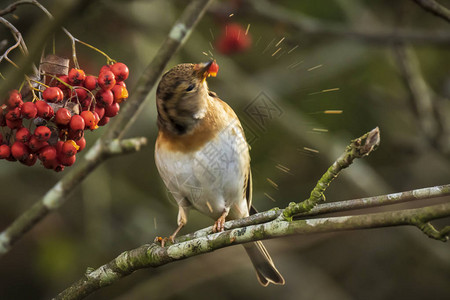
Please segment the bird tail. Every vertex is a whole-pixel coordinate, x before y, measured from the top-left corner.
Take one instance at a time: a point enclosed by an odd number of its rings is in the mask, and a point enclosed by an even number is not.
[[[285,280],[276,268],[268,252],[264,246],[262,242],[258,241],[243,245],[255,269],[258,280],[262,286],[266,286],[270,283],[281,285],[285,285]]]

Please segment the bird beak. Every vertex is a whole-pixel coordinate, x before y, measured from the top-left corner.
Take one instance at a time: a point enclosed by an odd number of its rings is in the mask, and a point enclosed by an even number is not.
[[[215,60],[211,60],[211,61],[204,63],[200,63],[195,65],[194,70],[196,70],[198,77],[203,80],[202,81],[206,80],[207,77],[211,76],[215,77],[217,73],[218,72],[210,72],[210,68],[214,61]]]

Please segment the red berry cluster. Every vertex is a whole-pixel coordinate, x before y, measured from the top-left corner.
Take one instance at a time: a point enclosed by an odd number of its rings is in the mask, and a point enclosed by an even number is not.
[[[247,50],[251,45],[251,37],[242,26],[236,23],[231,23],[226,25],[221,35],[216,42],[216,47],[219,52],[225,55],[229,55]]]
[[[128,79],[129,71],[125,64],[118,62],[111,65],[106,65],[101,68],[98,77],[90,75],[86,76],[84,70],[73,68],[67,74],[52,78],[40,95],[39,99],[35,98],[25,102],[20,92],[16,90],[11,91],[5,105],[0,106],[0,159],[6,159],[10,161],[18,161],[28,166],[33,166],[39,158],[45,168],[61,171],[67,166],[73,165],[76,159],[76,154],[84,149],[86,142],[83,134],[86,129],[93,130],[108,123],[110,119],[118,114],[122,102],[129,97],[124,80]]]

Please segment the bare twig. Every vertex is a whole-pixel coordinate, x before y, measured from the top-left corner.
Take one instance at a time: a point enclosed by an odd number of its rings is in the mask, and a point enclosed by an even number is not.
[[[119,139],[128,126],[136,117],[142,107],[147,95],[152,89],[156,82],[163,72],[167,64],[170,59],[187,39],[193,28],[201,18],[211,0],[197,0],[190,3],[172,28],[168,36],[138,82],[137,87],[131,94],[132,95],[124,108],[118,116],[110,123],[106,132],[96,143],[86,155],[86,159],[76,164],[73,169],[50,189],[44,197],[27,210],[0,234],[0,254],[6,253],[12,245],[49,213],[62,205],[77,185],[81,183],[86,177],[93,170],[112,153],[107,150],[114,145],[114,140]]]
[[[447,21],[448,22],[450,22],[450,10],[448,9],[444,6],[433,0],[414,0],[414,3],[415,2],[425,10]]]
[[[286,219],[292,219],[293,216],[302,212],[309,211],[322,200],[325,200],[324,193],[326,189],[334,178],[336,178],[341,171],[346,168],[352,163],[354,159],[363,157],[368,155],[380,144],[380,135],[378,127],[362,136],[352,141],[345,151],[332,165],[317,183],[310,196],[307,200],[299,203],[290,203],[288,207],[284,211],[282,216]]]
[[[88,5],[93,3],[94,1],[84,0],[61,4],[61,9],[55,13],[55,18],[51,18],[34,26],[30,34],[34,39],[34,43],[29,43],[29,55],[24,55],[18,63],[16,64],[21,68],[13,70],[6,75],[6,79],[0,86],[0,94],[4,94],[16,86],[23,81],[25,75],[30,73],[32,69],[35,70],[34,63],[41,53],[45,43],[49,36],[51,36],[59,27],[60,29],[62,23],[66,21],[70,15],[87,7]],[[16,1],[1,12],[13,12],[19,5],[26,4],[31,4],[44,11],[45,15],[50,15],[48,11],[37,1],[30,0],[30,1]]]
[[[418,60],[412,48],[401,44],[394,48],[401,75],[410,94],[410,103],[416,120],[421,131],[432,146],[445,153],[450,150],[450,146],[449,129],[446,125],[445,118],[446,114],[440,102],[441,99],[435,95],[423,77]]]
[[[381,44],[390,44],[403,41],[416,44],[450,44],[450,35],[449,31],[435,31],[429,32],[425,31],[402,29],[396,29],[391,31],[379,30],[373,30],[373,31],[349,28],[340,24],[320,21],[308,16],[302,15],[298,12],[293,12],[280,6],[271,3],[265,0],[248,0],[253,9],[250,13],[255,12],[267,21],[278,22],[288,24],[301,33],[311,35],[330,36],[350,38],[359,41]]]

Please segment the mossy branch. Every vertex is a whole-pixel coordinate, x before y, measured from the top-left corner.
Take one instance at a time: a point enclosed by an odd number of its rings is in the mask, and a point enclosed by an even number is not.
[[[325,203],[317,205],[309,211],[301,213],[295,216],[294,219],[347,211],[397,204],[406,202],[450,196],[450,184],[437,186],[383,195],[364,198]],[[242,219],[226,221],[224,230],[228,230],[241,227],[269,222],[275,220],[283,213],[283,209],[276,208],[268,211],[258,213]],[[177,243],[208,235],[213,233],[212,226],[176,238]]]
[[[375,197],[337,202],[332,204],[315,205],[323,198],[323,193],[332,180],[337,176],[342,169],[348,167],[355,158],[364,157],[373,151],[379,144],[379,131],[377,127],[361,137],[352,141],[344,153],[327,171],[311,194],[309,205],[294,204],[284,210],[274,209],[254,215],[244,219],[230,221],[225,224],[226,231],[212,234],[211,227],[177,238],[174,244],[164,247],[156,243],[143,245],[137,248],[124,252],[108,263],[96,269],[89,268],[83,277],[58,295],[55,299],[82,299],[100,288],[110,285],[139,269],[160,266],[175,261],[210,252],[225,247],[266,239],[299,234],[305,234],[406,225],[416,226],[430,237],[443,241],[448,239],[450,225],[438,232],[429,222],[432,220],[450,216],[450,202],[441,204],[412,209],[346,216],[293,220],[293,217],[300,218],[325,213],[365,208],[414,200],[450,195],[450,185],[429,188]],[[288,210],[287,219],[283,214]]]
[[[342,170],[346,168],[352,163],[354,159],[363,157],[368,155],[380,144],[380,133],[378,127],[376,128],[351,142],[346,148],[345,152],[332,164],[326,172],[319,180],[315,187],[312,191],[309,198],[299,203],[291,202],[287,208],[283,212],[282,217],[287,220],[291,220],[293,216],[300,213],[309,211],[321,201],[325,199],[324,192],[329,185],[338,175]]]
[[[146,244],[132,250],[126,251],[110,262],[94,270],[90,268],[83,277],[58,295],[55,299],[82,299],[100,288],[110,285],[135,271],[143,268],[156,267],[175,261],[210,252],[225,247],[259,240],[298,234],[307,234],[383,227],[405,225],[416,225],[416,219],[424,219],[428,220],[450,216],[450,202],[426,207],[413,209],[351,216],[322,218],[292,221],[277,219],[263,224],[251,225],[205,236],[200,237],[163,248],[156,244]],[[446,236],[448,238],[449,231],[447,227],[439,233],[440,237]],[[430,234],[438,236],[435,232]]]

